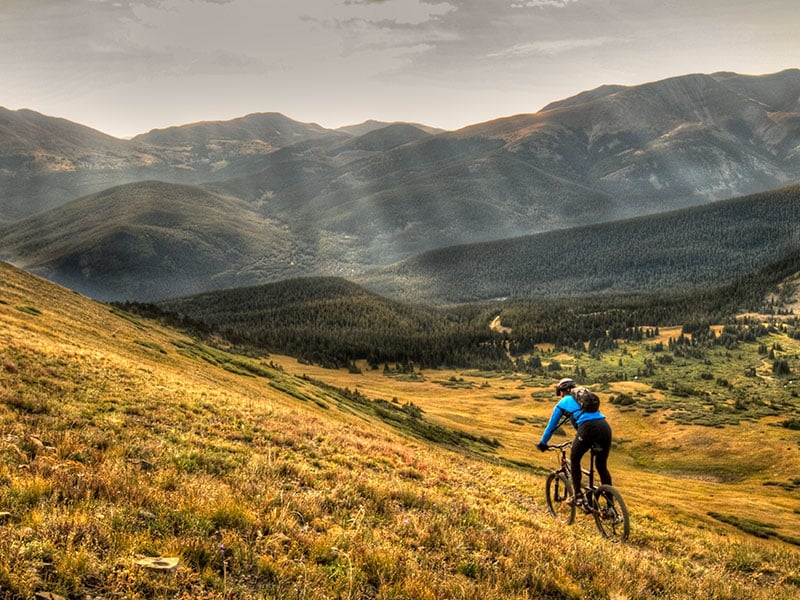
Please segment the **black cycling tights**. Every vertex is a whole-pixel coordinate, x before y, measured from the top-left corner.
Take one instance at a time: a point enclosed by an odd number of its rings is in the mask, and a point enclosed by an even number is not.
[[[607,467],[607,462],[611,446],[612,434],[611,429],[606,419],[602,418],[584,422],[578,427],[572,447],[570,458],[574,491],[579,492],[582,477],[581,464],[581,459],[586,452],[590,450],[592,446],[598,446],[603,449],[595,457],[595,466],[602,484],[611,485],[612,479]]]

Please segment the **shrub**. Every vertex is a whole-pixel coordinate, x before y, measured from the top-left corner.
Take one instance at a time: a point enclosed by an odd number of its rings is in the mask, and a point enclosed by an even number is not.
[[[780,376],[783,375],[789,375],[791,372],[788,362],[784,359],[779,359],[774,361],[772,370],[774,375]]]
[[[628,406],[632,405],[636,403],[636,399],[632,395],[624,393],[621,393],[616,396],[612,396],[610,400],[611,404],[622,406]]]

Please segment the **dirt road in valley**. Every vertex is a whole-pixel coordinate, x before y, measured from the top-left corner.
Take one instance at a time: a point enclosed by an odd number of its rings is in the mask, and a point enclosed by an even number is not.
[[[501,322],[500,315],[497,315],[492,321],[489,326],[491,330],[500,333],[506,333],[510,334],[513,329],[503,326]]]

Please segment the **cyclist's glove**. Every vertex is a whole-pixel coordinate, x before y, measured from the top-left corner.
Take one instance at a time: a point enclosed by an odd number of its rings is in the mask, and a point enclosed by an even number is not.
[[[548,445],[546,443],[540,442],[539,442],[536,447],[542,452],[546,451],[548,449]]]

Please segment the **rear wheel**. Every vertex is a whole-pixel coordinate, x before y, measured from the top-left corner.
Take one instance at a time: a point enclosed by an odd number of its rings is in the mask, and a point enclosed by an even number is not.
[[[597,527],[603,536],[614,541],[625,541],[628,537],[630,528],[628,510],[619,492],[613,487],[609,485],[601,485],[592,498],[592,509]]]
[[[557,519],[566,524],[572,524],[575,518],[576,510],[575,506],[571,501],[573,494],[572,489],[572,485],[567,476],[562,472],[554,472],[549,475],[546,482],[546,499],[550,513]]]

